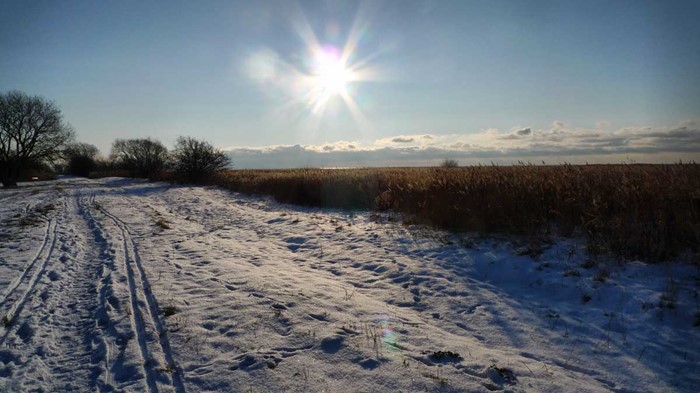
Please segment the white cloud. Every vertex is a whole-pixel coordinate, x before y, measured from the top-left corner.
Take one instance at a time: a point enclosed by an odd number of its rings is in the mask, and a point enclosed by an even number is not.
[[[567,126],[568,125],[563,122],[558,120],[555,120],[552,124],[552,129],[557,130],[565,129]]]
[[[557,162],[619,162],[627,157],[642,162],[662,162],[700,159],[700,125],[696,122],[685,122],[675,126],[661,127],[629,127],[607,132],[597,127],[593,129],[573,128],[556,120],[550,130],[517,127],[505,133],[492,128],[469,134],[428,135],[400,135],[376,140],[368,143],[344,141],[315,145],[272,146],[257,148],[227,148],[237,168],[265,168],[319,166],[328,167],[346,166],[421,165],[433,165],[446,158],[458,159],[464,164],[488,163],[492,161],[506,164],[523,160]]]
[[[607,129],[610,125],[611,124],[607,121],[600,121],[596,122],[596,128],[599,129]]]

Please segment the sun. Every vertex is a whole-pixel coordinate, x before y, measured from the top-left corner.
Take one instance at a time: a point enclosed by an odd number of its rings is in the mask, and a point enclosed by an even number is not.
[[[368,26],[359,12],[348,33],[344,43],[321,43],[302,13],[297,14],[293,21],[293,26],[304,45],[301,51],[292,55],[287,61],[284,56],[271,50],[265,50],[255,54],[246,63],[246,67],[252,77],[263,82],[263,88],[277,87],[291,98],[282,106],[287,110],[294,111],[300,107],[314,115],[312,120],[315,124],[328,113],[332,116],[342,113],[349,113],[355,122],[363,128],[368,124],[365,116],[358,103],[362,89],[359,84],[381,81],[383,71],[371,63],[382,53],[381,49],[364,57],[358,57],[358,46]]]
[[[325,47],[317,50],[314,56],[312,74],[313,85],[319,101],[324,102],[335,96],[342,96],[347,94],[348,86],[354,79],[354,74],[350,68],[345,63],[338,50],[332,47]]]

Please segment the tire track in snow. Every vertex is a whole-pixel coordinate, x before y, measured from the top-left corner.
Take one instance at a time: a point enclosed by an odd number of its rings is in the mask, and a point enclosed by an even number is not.
[[[127,235],[121,226],[117,223],[116,219],[103,208],[95,204],[94,195],[89,198],[96,207],[108,217],[113,220],[122,233],[124,252],[124,265],[126,273],[128,287],[129,303],[131,308],[130,319],[131,326],[136,338],[142,360],[141,363],[146,380],[146,387],[151,392],[158,392],[156,380],[152,367],[153,359],[147,348],[146,327],[138,305],[139,301],[132,267],[130,262]]]
[[[97,284],[97,307],[94,313],[94,317],[98,326],[107,334],[102,337],[102,343],[104,350],[104,359],[105,369],[108,372],[105,379],[106,385],[111,385],[118,382],[120,378],[116,375],[115,366],[123,361],[125,347],[128,342],[119,332],[117,327],[110,317],[108,309],[119,307],[110,301],[110,297],[114,298],[112,284],[112,278],[111,274],[114,273],[114,261],[111,257],[108,263],[104,260],[103,256],[107,254],[107,245],[103,230],[90,210],[90,206],[94,203],[94,195],[87,196],[87,204],[79,200],[79,211],[83,219],[92,233],[93,238],[95,242],[103,247],[100,253],[100,263],[103,270]]]
[[[10,296],[21,284],[29,274],[37,260],[41,261],[39,265],[27,282],[26,288],[17,300],[8,307],[2,318],[2,325],[6,332],[0,338],[0,345],[5,342],[10,331],[13,320],[16,315],[20,313],[40,279],[45,272],[47,263],[50,258],[55,247],[57,227],[58,225],[56,219],[50,219],[47,229],[45,240],[36,258],[33,260],[14,286],[8,291],[3,300],[3,307],[7,302],[7,300]]]
[[[47,245],[52,241],[51,232],[51,226],[53,219],[49,219],[46,226],[43,240],[41,245],[35,256],[30,263],[26,266],[21,275],[14,280],[10,285],[0,300],[0,307],[4,306],[7,299],[12,293],[19,286],[29,273],[36,262],[39,259]]]
[[[105,340],[98,326],[100,322],[97,318],[96,281],[102,262],[101,257],[89,254],[92,248],[83,246],[81,234],[74,232],[77,219],[84,218],[84,208],[79,194],[64,199],[60,230],[57,219],[49,229],[46,244],[51,246],[47,252],[41,251],[36,255],[44,259],[30,280],[22,297],[10,308],[12,320],[19,320],[1,338],[6,352],[20,367],[10,371],[5,382],[11,387],[9,391],[114,391],[110,380],[103,377],[108,368],[104,366]],[[26,376],[37,372],[49,378],[34,379]],[[21,352],[32,355],[22,360]],[[54,251],[60,249],[61,255],[60,260]],[[70,252],[83,249],[89,253]],[[34,294],[41,293],[36,300]],[[62,251],[69,251],[71,257]],[[42,279],[45,274],[49,280]]]
[[[112,380],[109,376],[109,367],[105,362],[107,351],[107,345],[97,313],[99,306],[97,288],[103,262],[101,255],[96,255],[93,247],[80,247],[81,244],[90,245],[89,238],[84,238],[80,232],[72,232],[80,226],[89,226],[89,221],[86,215],[86,209],[79,191],[72,197],[66,209],[69,232],[59,234],[59,242],[65,246],[71,245],[74,252],[69,263],[60,264],[62,277],[51,284],[47,290],[54,293],[43,302],[42,306],[34,309],[31,317],[36,320],[48,321],[46,328],[40,330],[36,336],[39,340],[33,345],[44,348],[41,357],[44,365],[52,377],[49,389],[56,391],[86,390],[95,391],[112,391]]]
[[[126,275],[121,275],[116,268],[112,245],[107,239],[107,229],[96,219],[91,207],[99,209],[94,200],[94,192],[87,197],[86,203],[81,203],[81,214],[92,234],[94,242],[100,246],[100,260],[102,271],[97,281],[97,307],[94,313],[94,317],[103,334],[104,366],[107,371],[105,384],[109,386],[128,386],[140,380],[132,378],[136,376],[147,379],[146,390],[158,391],[150,384],[149,375],[138,336],[139,332],[134,327],[133,312],[129,313],[129,309],[122,309],[120,302],[115,292],[114,281],[120,281],[120,276],[128,283]],[[136,336],[138,344],[133,355],[142,357],[140,362],[133,362],[129,353],[129,341]],[[143,375],[138,375],[133,367],[141,369]],[[131,291],[129,287],[127,298],[130,302]]]
[[[142,265],[136,242],[132,238],[127,226],[123,221],[112,214],[102,206],[96,205],[100,211],[113,221],[120,230],[122,234],[124,253],[125,267],[129,289],[129,296],[132,309],[132,326],[137,338],[144,363],[144,371],[147,378],[147,384],[150,390],[156,392],[158,391],[156,381],[155,371],[152,367],[153,360],[148,348],[146,333],[146,322],[139,308],[139,290],[136,281],[140,281],[142,285],[141,297],[145,300],[146,311],[149,316],[159,338],[159,343],[168,368],[172,375],[172,384],[177,392],[186,392],[182,380],[182,371],[176,363],[171,349],[166,330],[158,314],[159,310],[158,305]],[[136,267],[137,275],[132,265]],[[94,195],[90,198],[94,202]]]

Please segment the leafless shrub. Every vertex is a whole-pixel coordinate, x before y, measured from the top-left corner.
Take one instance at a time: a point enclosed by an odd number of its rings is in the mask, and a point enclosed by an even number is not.
[[[226,168],[230,165],[230,158],[222,151],[217,149],[208,142],[199,140],[189,137],[179,137],[173,150],[174,170],[175,174],[180,180],[188,182],[197,183],[207,181],[215,174]]]
[[[440,165],[441,167],[446,168],[455,168],[459,166],[458,161],[457,161],[453,159],[445,159]]]
[[[125,170],[133,177],[155,178],[165,166],[168,160],[168,153],[167,148],[158,141],[148,138],[146,139],[118,139],[113,142],[111,154],[111,158],[117,168]]]
[[[71,143],[65,149],[63,155],[66,162],[66,171],[70,174],[77,176],[88,177],[91,172],[95,171],[98,167],[98,158],[99,152],[98,148],[93,145],[85,143]]]

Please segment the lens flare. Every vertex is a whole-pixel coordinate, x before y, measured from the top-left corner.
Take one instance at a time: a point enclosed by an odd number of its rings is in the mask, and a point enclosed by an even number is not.
[[[315,55],[314,64],[314,72],[316,87],[321,90],[323,94],[334,95],[338,95],[347,92],[347,84],[353,81],[353,74],[351,70],[347,68],[345,62],[340,58],[339,51],[333,47],[327,47],[318,51]]]
[[[311,85],[309,95],[309,103],[314,113],[322,113],[330,100],[339,97],[343,99],[346,103],[352,99],[349,94],[348,84],[358,79],[356,75],[351,68],[347,65],[340,52],[337,48],[331,46],[327,46],[316,50],[313,56],[313,64],[309,80]]]
[[[361,42],[365,42],[368,20],[366,8],[367,4],[363,3],[347,35],[346,41],[340,46],[327,45],[320,41],[301,10],[292,16],[294,30],[304,43],[303,52],[284,56],[270,50],[264,50],[254,54],[246,61],[245,68],[249,76],[260,83],[264,90],[274,97],[280,91],[290,98],[280,109],[288,116],[292,116],[296,120],[301,118],[303,113],[310,113],[309,122],[318,123],[328,114],[338,113],[334,109],[345,108],[350,114],[360,130],[369,129],[367,120],[358,102],[360,91],[356,85],[362,82],[377,81],[381,78],[382,72],[370,64],[380,52],[371,53],[366,57],[358,58],[358,50]],[[330,21],[336,32],[326,36],[335,41],[340,33],[338,26]]]
[[[382,342],[387,350],[394,351],[399,350],[398,337],[390,323],[391,319],[388,315],[379,315],[377,319],[377,324],[381,327],[381,332],[380,330]]]

